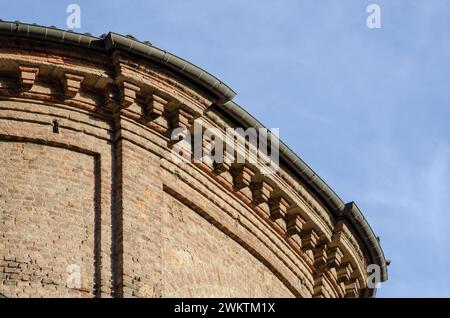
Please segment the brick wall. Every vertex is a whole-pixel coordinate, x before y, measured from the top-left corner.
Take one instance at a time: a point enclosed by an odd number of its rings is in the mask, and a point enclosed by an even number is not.
[[[52,103],[43,105],[25,100],[0,100],[0,287],[0,293],[8,297],[90,297],[111,295],[111,185],[111,147],[109,143],[110,127],[108,122],[79,109]],[[81,285],[68,288],[67,279],[79,268]],[[59,133],[54,133],[52,123],[55,119],[60,122]]]
[[[240,297],[244,296],[249,297],[293,297],[292,292],[263,264],[241,245],[197,213],[172,196],[166,193],[164,197],[165,210],[163,216],[162,228],[163,242],[163,268],[162,279],[164,283],[163,296],[171,297]]]
[[[342,219],[338,223],[322,202],[287,170],[266,178],[260,174],[240,179],[241,188],[235,188],[239,177],[235,169],[197,164],[179,164],[172,161],[170,134],[174,128],[192,128],[192,119],[201,117],[206,125],[224,129],[232,124],[208,109],[214,101],[211,95],[170,71],[119,52],[107,56],[60,48],[59,45],[22,40],[3,42],[12,49],[0,49],[0,292],[8,297],[173,297],[177,296],[208,297],[323,297],[359,296],[365,281],[366,256],[354,234]],[[68,286],[68,268],[71,264],[81,269],[81,287]]]
[[[162,266],[161,259],[161,246],[162,182],[160,175],[159,161],[158,157],[127,140],[121,140],[122,154],[123,184],[123,209],[122,213],[123,221],[123,296],[128,297],[134,296],[141,297],[161,297],[162,284],[161,279]]]
[[[1,277],[0,292],[8,297],[172,297],[176,296],[211,297],[273,297],[312,296],[314,279],[311,271],[279,234],[230,192],[194,165],[175,166],[170,160],[170,154],[165,137],[122,117],[111,127],[107,119],[101,119],[71,107],[63,109],[57,104],[42,105],[19,101],[0,101],[0,111],[10,119],[0,119],[0,272]],[[78,265],[81,271],[81,288],[67,288],[68,265]],[[54,134],[51,124],[57,115],[60,123],[59,132]],[[187,206],[178,196],[190,198]],[[164,186],[169,186],[173,192],[167,193]],[[268,208],[262,205],[265,216]]]
[[[92,297],[94,292],[94,265],[96,190],[95,159],[91,156],[64,149],[31,143],[0,141],[0,234],[1,245],[0,254],[0,273],[1,279],[0,292],[13,297],[46,295],[51,296],[63,296]],[[77,265],[81,270],[81,288],[75,289],[65,288],[68,275],[67,268],[71,265]]]

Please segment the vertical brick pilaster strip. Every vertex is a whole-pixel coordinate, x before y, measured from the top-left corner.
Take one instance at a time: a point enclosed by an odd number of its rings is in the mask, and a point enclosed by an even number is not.
[[[101,255],[102,251],[102,208],[101,210],[102,203],[101,199],[102,195],[101,188],[102,190],[101,175],[101,160],[99,156],[96,156],[94,164],[95,186],[94,194],[95,196],[94,207],[95,211],[94,222],[94,294],[96,298],[100,298],[102,293],[102,259]]]
[[[112,262],[111,266],[112,270],[112,297],[122,298],[124,293],[123,290],[123,154],[121,130],[121,117],[114,119],[113,125],[114,135],[113,139],[112,172],[112,244]]]

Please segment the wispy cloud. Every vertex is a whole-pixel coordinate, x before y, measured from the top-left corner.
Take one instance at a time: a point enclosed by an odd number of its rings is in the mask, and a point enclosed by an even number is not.
[[[417,297],[428,296],[432,297],[450,296],[450,288],[441,286],[450,286],[450,277],[447,272],[450,265],[450,256],[447,251],[450,244],[450,214],[448,210],[450,203],[449,191],[450,187],[450,146],[445,140],[428,146],[422,163],[400,153],[395,146],[384,143],[380,145],[367,145],[369,155],[361,158],[361,150],[356,155],[365,162],[366,171],[359,177],[364,181],[361,188],[355,194],[363,207],[371,213],[367,216],[374,227],[381,230],[382,242],[387,256],[393,260],[390,270],[392,279],[388,284],[395,287],[380,290],[380,295],[391,296],[413,296]],[[436,281],[437,285],[430,284],[430,281]]]

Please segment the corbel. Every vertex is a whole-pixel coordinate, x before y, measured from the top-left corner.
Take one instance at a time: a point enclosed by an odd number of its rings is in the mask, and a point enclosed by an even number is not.
[[[347,228],[347,227],[344,220],[342,219],[338,219],[335,224],[333,232],[332,241],[333,242],[332,245],[337,245],[341,243],[344,236],[345,231]]]
[[[322,243],[321,243],[313,250],[314,258],[314,263],[315,267],[319,270],[325,270],[325,268],[327,264],[328,257],[327,250],[327,245]]]
[[[69,73],[65,73],[64,76],[63,83],[64,93],[66,97],[71,98],[75,97],[79,91],[81,87],[81,84],[84,78],[84,76]]]
[[[357,298],[359,295],[359,291],[360,285],[359,280],[355,278],[356,279],[354,279],[345,285],[346,286],[345,293],[345,297],[348,298]]]
[[[168,115],[171,125],[173,129],[178,128],[182,128],[189,129],[192,125],[194,121],[195,117],[193,113],[190,112],[181,107],[177,107],[177,108],[169,112]]]
[[[252,197],[253,201],[257,204],[260,204],[268,202],[271,194],[273,190],[273,187],[265,180],[263,179],[256,182],[251,183],[250,187],[252,192]]]
[[[216,161],[213,163],[214,169],[217,174],[221,174],[225,172],[230,171],[232,164],[234,163],[233,160],[235,160],[234,155],[235,154],[230,154],[228,151],[228,141],[226,137],[226,135],[224,139],[223,154],[224,154],[221,162]]]
[[[289,201],[282,195],[270,199],[270,210],[271,218],[274,220],[280,219],[280,218],[284,219],[286,217],[288,209],[289,209],[290,205]]]
[[[231,166],[231,163],[226,161],[224,157],[222,161],[223,162],[219,162],[215,161],[213,164],[214,170],[217,174],[221,174],[230,170]]]
[[[325,276],[323,272],[321,273],[319,273],[314,276],[313,299],[314,298],[323,298],[326,296],[325,283]]]
[[[305,251],[311,250],[315,249],[320,237],[317,232],[313,229],[311,229],[301,233],[302,249]]]
[[[251,168],[246,165],[242,164],[240,164],[232,168],[232,173],[234,186],[235,190],[240,191],[250,186],[252,178],[255,174],[255,173]]]
[[[19,77],[20,85],[23,90],[30,90],[34,84],[37,76],[39,72],[39,68],[38,67],[26,66],[19,66]]]
[[[162,116],[164,112],[166,106],[168,102],[169,101],[155,94],[150,94],[146,99],[143,111],[143,114],[146,119],[152,120]]]
[[[337,279],[338,283],[346,283],[350,280],[354,270],[353,271],[353,266],[348,262],[341,264],[337,269],[336,271],[337,275]]]
[[[196,146],[192,139],[191,133],[191,129],[194,123],[194,114],[175,104],[176,108],[169,110],[164,108],[164,113],[167,117],[169,124],[170,129],[165,132],[169,134],[170,138],[168,143],[168,147],[172,149],[178,149],[177,152],[181,155],[186,156],[185,159],[187,159],[187,154],[190,154],[190,160],[192,160],[192,155],[194,155],[194,163],[196,160],[195,156],[196,152],[194,147]],[[174,129],[183,129],[174,134]],[[171,106],[174,107],[173,103]]]
[[[136,101],[137,95],[140,90],[140,87],[129,82],[125,81],[124,81],[119,84],[120,104],[121,108],[126,108],[132,104]]]
[[[342,261],[342,259],[344,255],[340,248],[336,246],[329,248],[328,252],[328,267],[331,268],[335,268],[339,267]]]
[[[286,217],[286,223],[287,233],[290,237],[296,235],[300,238],[306,221],[299,213],[288,213]]]

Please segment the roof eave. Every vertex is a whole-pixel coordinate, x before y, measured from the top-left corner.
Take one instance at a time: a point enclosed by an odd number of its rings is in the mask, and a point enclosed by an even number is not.
[[[103,51],[108,51],[117,49],[132,53],[166,66],[175,72],[189,79],[207,91],[213,94],[215,98],[214,102],[221,104],[231,100],[237,95],[234,91],[221,81],[206,71],[195,65],[177,56],[146,43],[141,42],[133,38],[121,35],[111,32],[104,38],[100,38],[89,35],[62,30],[55,28],[15,22],[10,22],[0,21],[0,34],[5,34],[44,40],[69,45],[75,45],[81,47]]]

